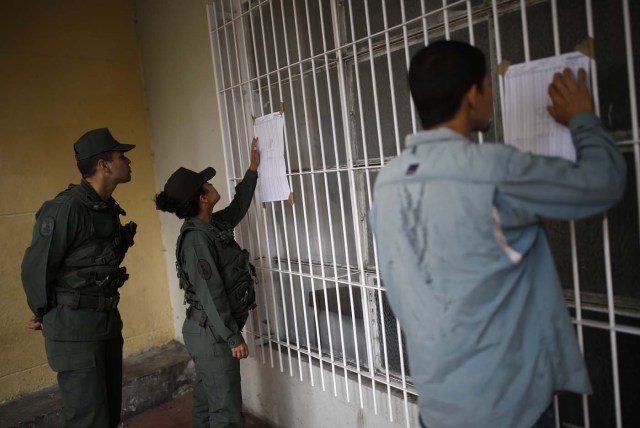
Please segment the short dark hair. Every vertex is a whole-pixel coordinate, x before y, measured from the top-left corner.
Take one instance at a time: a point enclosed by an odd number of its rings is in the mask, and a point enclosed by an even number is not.
[[[463,97],[474,84],[482,91],[482,85],[486,72],[485,56],[481,50],[464,42],[458,41],[439,41],[430,44],[417,52],[411,60],[408,77],[411,94],[421,119],[423,128],[428,129],[447,121],[453,118],[460,107]]]
[[[112,155],[112,151],[100,153],[92,157],[82,160],[77,161],[77,166],[83,178],[91,177],[95,173],[97,169],[97,165],[99,160],[110,161],[113,159]]]
[[[191,198],[184,203],[182,203],[168,195],[168,192],[162,191],[155,195],[156,209],[167,212],[174,213],[178,218],[183,219],[190,217],[195,217],[199,211],[199,197],[205,193],[204,189],[200,188]]]

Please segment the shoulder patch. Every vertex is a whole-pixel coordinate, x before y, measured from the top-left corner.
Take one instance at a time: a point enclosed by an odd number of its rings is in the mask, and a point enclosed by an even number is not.
[[[208,261],[203,259],[199,259],[198,262],[198,271],[200,275],[203,279],[208,280],[210,279],[212,274],[212,270],[210,265]]]
[[[40,223],[39,230],[41,236],[45,237],[51,235],[54,229],[55,223],[55,222],[54,218],[50,216],[46,216]]]

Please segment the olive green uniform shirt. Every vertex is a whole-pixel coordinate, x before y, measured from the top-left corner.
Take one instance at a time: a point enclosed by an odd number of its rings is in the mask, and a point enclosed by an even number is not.
[[[65,305],[54,305],[55,290],[62,290],[81,293],[111,295],[118,293],[103,280],[116,273],[126,250],[119,241],[121,224],[118,217],[125,213],[113,198],[103,201],[88,182],[83,180],[72,192],[72,186],[52,200],[45,202],[37,213],[31,245],[26,250],[22,264],[22,280],[28,303],[34,314],[43,318],[43,333],[49,340],[84,341],[108,339],[120,334],[122,323],[118,310],[98,311],[94,309],[74,309]]]
[[[235,197],[228,207],[213,214],[211,223],[207,224],[195,217],[186,219],[180,233],[185,233],[179,250],[183,270],[195,291],[196,306],[206,314],[216,342],[227,342],[231,349],[245,342],[241,333],[244,321],[233,316],[222,273],[229,260],[243,252],[233,238],[233,229],[244,217],[251,203],[258,177],[257,172],[247,170],[243,179],[236,187]],[[188,228],[196,228],[191,230],[184,232]]]

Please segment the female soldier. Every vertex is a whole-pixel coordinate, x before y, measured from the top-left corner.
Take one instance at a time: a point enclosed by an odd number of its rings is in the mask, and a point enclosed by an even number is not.
[[[241,332],[250,310],[255,307],[254,283],[255,273],[249,262],[248,252],[241,249],[234,239],[233,229],[245,215],[251,203],[257,180],[257,170],[260,160],[255,137],[251,146],[251,163],[243,179],[235,188],[235,197],[228,207],[213,214],[212,210],[221,197],[209,181],[217,173],[211,166],[198,173],[182,167],[175,171],[155,199],[157,209],[173,213],[184,220],[176,246],[176,264],[181,287],[185,292],[185,300],[189,305],[182,332],[187,349],[195,364],[196,376],[193,403],[193,427],[243,427],[241,384],[239,360],[248,357],[248,349]]]

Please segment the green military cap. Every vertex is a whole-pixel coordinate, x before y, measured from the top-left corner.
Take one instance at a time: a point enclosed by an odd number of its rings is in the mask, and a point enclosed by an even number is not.
[[[136,147],[135,145],[118,143],[107,128],[100,128],[86,132],[74,145],[75,156],[77,161],[85,160],[102,153],[114,151],[121,151],[126,152]]]
[[[168,196],[183,204],[187,202],[202,186],[206,182],[213,178],[216,173],[215,168],[209,167],[198,173],[183,167],[181,167],[173,173],[165,184],[164,189]]]

